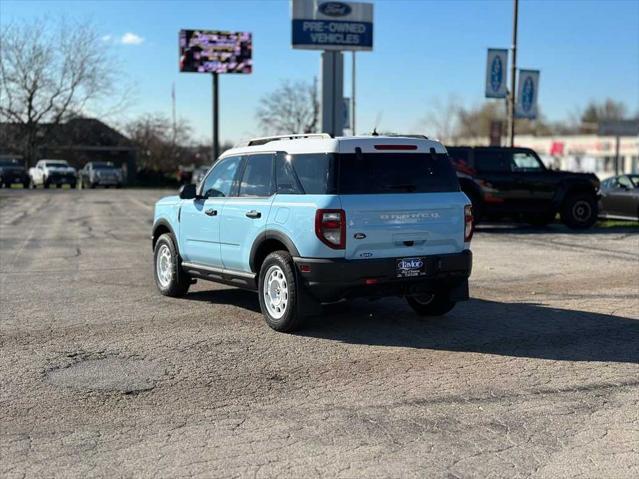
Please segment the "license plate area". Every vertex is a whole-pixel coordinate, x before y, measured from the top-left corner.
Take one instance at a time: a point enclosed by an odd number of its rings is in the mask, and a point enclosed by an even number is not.
[[[396,278],[410,278],[423,276],[427,274],[426,267],[426,260],[422,257],[412,257],[408,258],[401,258],[396,260]]]

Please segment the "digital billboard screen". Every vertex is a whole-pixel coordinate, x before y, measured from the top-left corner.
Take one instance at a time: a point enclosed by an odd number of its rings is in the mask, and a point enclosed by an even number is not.
[[[181,30],[179,34],[179,53],[180,57],[179,66],[181,72],[220,73],[233,73],[248,74],[252,72],[252,37],[250,32],[234,32],[199,30]]]

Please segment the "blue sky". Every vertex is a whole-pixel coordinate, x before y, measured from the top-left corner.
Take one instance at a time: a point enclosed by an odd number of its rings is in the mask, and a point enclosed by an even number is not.
[[[258,133],[254,112],[261,96],[275,88],[284,79],[310,80],[319,73],[319,51],[292,50],[290,43],[290,8],[288,0],[243,0],[193,1],[150,0],[110,1],[61,1],[1,0],[0,5],[0,22],[62,15],[83,20],[92,20],[113,49],[129,82],[135,86],[135,101],[121,121],[144,112],[171,113],[171,85],[175,81],[178,115],[190,121],[199,139],[211,138],[211,78],[206,74],[178,74],[177,35],[180,28],[202,28],[252,31],[254,36],[254,74],[221,76],[221,137],[233,141]],[[485,58],[487,47],[508,48],[511,41],[512,1],[474,1],[376,0],[375,5],[375,51],[358,54],[357,87],[359,132],[370,130],[380,117],[380,129],[410,132],[424,132],[424,120],[438,99],[443,104],[451,94],[468,106],[483,103]],[[632,113],[639,111],[639,0],[575,1],[520,0],[518,66],[541,70],[539,101],[541,109],[550,120],[564,119],[591,100],[602,100],[607,97],[624,102]],[[346,57],[345,95],[350,95],[350,57]],[[126,33],[132,34],[127,44],[120,42]]]

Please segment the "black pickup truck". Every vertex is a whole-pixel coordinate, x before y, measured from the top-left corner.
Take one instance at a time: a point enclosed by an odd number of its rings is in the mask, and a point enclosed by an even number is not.
[[[572,229],[587,229],[596,222],[598,214],[598,197],[599,179],[593,174],[565,172],[547,169],[536,153],[529,148],[487,147],[446,147],[456,169],[461,188],[472,202],[475,219],[495,219],[505,217],[517,218],[538,226],[547,225],[559,213],[563,223]]]
[[[0,187],[11,187],[12,184],[22,184],[26,189],[29,184],[29,178],[25,168],[21,161],[19,159],[7,156],[0,156]]]

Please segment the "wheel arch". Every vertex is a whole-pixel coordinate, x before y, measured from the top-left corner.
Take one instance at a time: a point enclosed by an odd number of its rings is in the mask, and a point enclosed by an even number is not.
[[[266,230],[253,245],[250,252],[249,261],[249,265],[252,272],[258,273],[264,260],[271,252],[279,250],[284,250],[295,257],[299,256],[299,252],[291,239],[285,234],[276,230]]]
[[[164,219],[159,219],[154,225],[152,229],[152,237],[151,235],[152,243],[152,248],[154,251],[157,240],[163,234],[168,233],[172,235],[174,239],[174,243],[177,249],[177,237],[172,227],[168,221]]]

